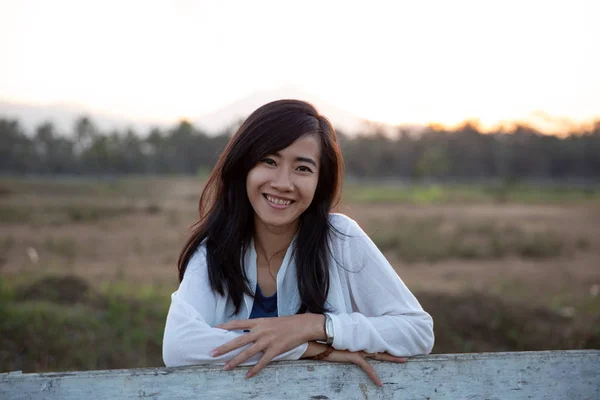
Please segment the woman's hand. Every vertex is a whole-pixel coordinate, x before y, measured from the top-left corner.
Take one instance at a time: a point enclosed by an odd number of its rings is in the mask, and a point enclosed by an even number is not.
[[[215,327],[227,330],[248,330],[251,331],[213,350],[211,356],[216,357],[230,352],[246,345],[251,345],[230,361],[226,363],[224,369],[229,371],[259,352],[264,352],[263,356],[250,370],[246,376],[251,377],[258,373],[275,357],[304,343],[325,338],[324,327],[324,315],[307,313],[290,316],[270,318],[262,318],[230,321]]]
[[[353,352],[348,351],[334,350],[329,356],[323,359],[323,361],[352,363],[360,367],[377,386],[381,387],[383,384],[376,374],[372,366],[365,360],[368,358],[380,361],[383,361],[399,363],[404,363],[408,360],[402,357],[397,357],[384,352],[380,353],[367,353],[363,351]]]

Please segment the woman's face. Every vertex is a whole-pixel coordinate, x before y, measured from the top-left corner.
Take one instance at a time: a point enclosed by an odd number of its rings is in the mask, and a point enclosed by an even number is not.
[[[320,145],[318,137],[314,134],[308,134],[300,138],[287,147],[274,154],[265,155],[248,173],[246,181],[246,187],[249,200],[254,210],[257,222],[273,228],[283,228],[295,226],[300,216],[310,205],[313,199],[317,185],[319,176]]]

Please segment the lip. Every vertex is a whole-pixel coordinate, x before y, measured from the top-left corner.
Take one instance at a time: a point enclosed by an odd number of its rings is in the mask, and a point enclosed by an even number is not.
[[[263,197],[268,204],[270,206],[275,209],[276,209],[280,210],[289,208],[295,201],[291,199],[279,196],[271,195],[272,194],[263,193]],[[273,197],[279,199],[286,201],[290,201],[291,203],[287,205],[281,205],[273,203],[267,199],[267,196]]]

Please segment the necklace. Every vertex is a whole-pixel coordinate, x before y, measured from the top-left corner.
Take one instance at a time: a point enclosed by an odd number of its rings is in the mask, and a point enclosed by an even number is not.
[[[271,263],[272,261],[275,257],[283,252],[287,251],[287,250],[289,246],[289,242],[286,246],[269,257],[261,250],[257,250],[257,252],[261,254],[265,260],[267,264],[267,269],[271,278],[275,282],[277,281],[276,274],[274,275],[272,271],[271,270]]]

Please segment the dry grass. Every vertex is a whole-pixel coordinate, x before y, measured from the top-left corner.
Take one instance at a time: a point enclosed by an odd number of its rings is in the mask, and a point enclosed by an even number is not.
[[[411,287],[453,287],[456,281],[462,281],[461,288],[494,291],[518,281],[518,286],[541,284],[526,291],[564,297],[565,289],[584,296],[596,284],[600,284],[600,204],[593,203],[558,205],[534,204],[430,204],[420,205],[412,203],[376,204],[346,203],[336,209],[356,219],[379,246]],[[97,285],[117,279],[169,285],[176,288],[175,262],[189,226],[195,221],[198,194],[203,182],[193,178],[141,178],[118,181],[99,181],[95,185],[87,181],[63,182],[2,182],[7,194],[0,198],[0,214],[11,221],[0,221],[0,267],[5,278],[64,272],[73,273]],[[31,257],[32,248],[37,254],[37,259]]]
[[[380,247],[406,283],[418,296],[437,322],[438,352],[582,347],[594,345],[600,319],[600,204],[588,201],[562,204],[533,204],[481,202],[438,204],[363,202],[345,202],[336,210],[355,218]],[[24,327],[49,322],[47,317],[67,308],[72,317],[47,338],[59,340],[70,328],[85,347],[109,348],[110,340],[117,340],[119,351],[146,351],[144,358],[152,366],[161,361],[156,351],[169,294],[177,285],[176,262],[179,250],[196,215],[197,199],[203,182],[192,178],[142,178],[117,181],[38,182],[9,180],[0,181],[4,193],[0,198],[0,277],[8,291],[14,323],[7,334],[17,335],[19,323]],[[136,306],[112,309],[103,303],[80,302],[76,305],[57,302],[54,292],[34,299],[23,294],[38,278],[48,276],[75,276],[90,285],[90,292],[113,299],[114,286],[120,287],[118,295]],[[38,360],[27,363],[29,370],[74,369],[143,366],[128,355],[118,356],[96,353],[93,361],[73,354],[71,366]],[[134,300],[142,286],[159,305],[147,312],[154,320],[137,321],[132,313],[139,313],[139,300]],[[93,326],[102,333],[85,328],[89,313],[103,316]],[[546,341],[550,326],[555,323],[564,328]],[[139,337],[148,323],[154,330],[150,338]],[[27,328],[24,334],[39,335],[44,329]],[[105,331],[110,324],[121,327],[118,333]],[[63,350],[60,340],[52,349],[58,352]],[[489,313],[498,312],[497,319],[488,321]],[[518,327],[531,319],[540,322]],[[480,329],[469,337],[469,327]]]

